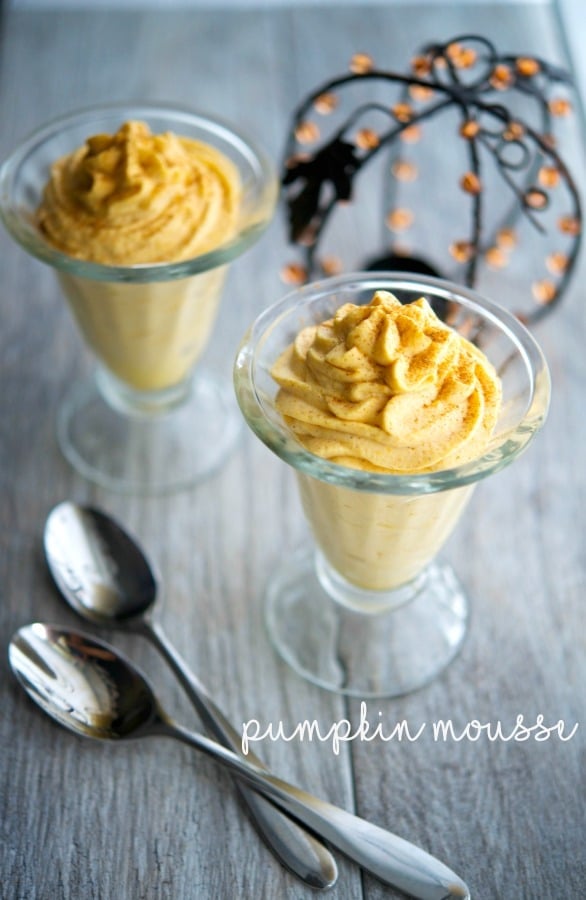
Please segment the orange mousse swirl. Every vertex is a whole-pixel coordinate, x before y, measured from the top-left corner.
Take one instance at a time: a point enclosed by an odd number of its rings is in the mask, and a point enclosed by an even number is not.
[[[404,305],[390,293],[379,290],[368,305],[344,304],[329,321],[303,329],[272,367],[272,375],[280,387],[276,403],[286,422],[303,445],[313,454],[349,467],[396,474],[424,472],[450,468],[482,455],[494,428],[501,403],[501,385],[494,368],[481,351],[438,318],[425,298]]]
[[[198,141],[168,133],[153,135],[145,123],[130,120],[113,135],[101,134],[88,138],[83,146],[54,163],[37,216],[40,229],[51,244],[70,256],[107,265],[135,265],[185,260],[217,248],[231,238],[237,229],[241,191],[239,175],[234,164],[214,147]]]

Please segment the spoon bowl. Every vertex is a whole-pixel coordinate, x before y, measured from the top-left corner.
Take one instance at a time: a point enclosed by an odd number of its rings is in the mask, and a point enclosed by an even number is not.
[[[144,735],[153,725],[160,714],[152,689],[142,674],[120,655],[81,632],[73,632],[55,627],[36,623],[18,631],[10,643],[9,660],[12,671],[30,697],[51,717],[70,730],[81,736],[116,741]]]
[[[44,532],[44,547],[47,564],[59,590],[72,608],[85,619],[102,626],[132,629],[138,619],[152,611],[157,597],[158,583],[152,567],[136,540],[113,519],[100,510],[66,501],[55,507],[48,516]]]

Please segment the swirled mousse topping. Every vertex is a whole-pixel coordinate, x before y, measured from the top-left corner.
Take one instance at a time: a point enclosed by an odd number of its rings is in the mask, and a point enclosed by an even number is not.
[[[153,135],[145,123],[130,120],[113,135],[101,134],[89,138],[81,148],[54,162],[37,217],[39,228],[52,245],[70,256],[107,265],[127,265],[161,263],[185,260],[217,248],[232,237],[237,228],[241,194],[239,174],[234,164],[215,148],[205,143],[170,133]]]
[[[491,363],[480,350],[438,318],[425,298],[404,305],[389,292],[377,291],[368,305],[342,305],[331,320],[303,329],[272,367],[272,375],[280,387],[276,403],[288,426],[311,453],[340,464],[365,470],[398,474],[447,469],[478,457],[484,451],[495,425],[501,402],[501,383]]]

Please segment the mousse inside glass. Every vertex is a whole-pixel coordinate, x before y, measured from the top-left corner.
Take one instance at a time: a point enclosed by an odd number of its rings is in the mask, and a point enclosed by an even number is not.
[[[206,348],[212,332],[229,264],[256,242],[272,218],[278,189],[275,171],[266,156],[230,125],[192,111],[162,104],[116,104],[84,110],[53,121],[24,141],[0,169],[0,213],[9,232],[29,253],[54,268],[85,343],[99,362],[94,379],[73,385],[58,414],[58,435],[62,450],[73,465],[92,480],[113,489],[155,493],[192,484],[218,467],[232,447],[239,427],[230,391],[214,375],[196,366]],[[155,156],[140,146],[122,174],[116,151],[125,163],[133,148],[112,146],[112,136],[119,136],[129,124],[152,134],[157,147],[169,138],[172,150]],[[218,177],[208,185],[203,168],[189,167],[185,178],[178,160],[187,144],[213,156],[207,171]],[[192,228],[192,220],[204,234],[199,242],[180,232],[176,248],[161,239],[176,225]],[[101,254],[100,232],[115,235],[118,227],[122,238],[113,255]],[[90,168],[69,171],[61,162],[87,157],[89,146]],[[231,203],[230,220],[223,221],[212,209],[216,200],[219,208]],[[166,207],[163,202],[166,177],[174,193]],[[106,203],[119,180],[112,205],[118,216],[113,218]],[[148,217],[143,229],[130,205]],[[62,182],[54,181],[56,172],[65,172]],[[233,181],[236,200],[228,196]]]
[[[468,289],[434,279],[395,273],[356,273],[303,287],[262,314],[245,337],[235,364],[235,385],[239,403],[250,427],[278,456],[294,468],[315,546],[294,552],[274,574],[267,591],[267,622],[271,639],[283,657],[303,676],[329,689],[355,696],[393,696],[415,689],[436,676],[457,653],[466,632],[468,601],[451,568],[435,558],[454,528],[477,482],[511,463],[528,445],[545,420],[549,397],[549,376],[542,354],[529,333],[513,316]],[[451,468],[422,472],[394,474],[351,467],[311,453],[284,419],[278,404],[279,388],[272,376],[276,361],[304,328],[327,321],[346,303],[367,305],[376,291],[391,291],[403,304],[425,297],[436,312],[483,351],[498,373],[502,386],[502,401],[495,427],[479,455]]]
[[[416,496],[372,493],[330,484],[298,472],[298,479],[303,508],[317,545],[327,564],[352,586],[377,595],[367,594],[358,608],[376,609],[395,604],[394,590],[415,580],[438,553],[454,529],[474,487],[469,485],[441,492]],[[357,593],[353,593],[341,601],[352,606],[356,603]]]
[[[99,382],[115,405],[132,413],[151,412],[159,407],[165,410],[171,397],[184,399],[190,388],[190,380],[194,366],[206,348],[214,327],[228,266],[219,266],[208,271],[167,282],[136,283],[116,282],[95,282],[67,272],[58,272],[58,279],[82,335],[100,363]]]

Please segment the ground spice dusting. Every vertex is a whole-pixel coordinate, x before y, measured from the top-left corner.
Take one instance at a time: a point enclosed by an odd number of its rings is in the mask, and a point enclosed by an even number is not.
[[[388,292],[378,291],[366,306],[343,305],[331,320],[304,329],[273,366],[272,375],[280,387],[276,405],[301,442],[314,454],[358,468],[391,473],[430,471],[455,465],[481,454],[494,428],[500,407],[501,388],[499,378],[483,353],[438,319],[425,298],[404,305]]]

